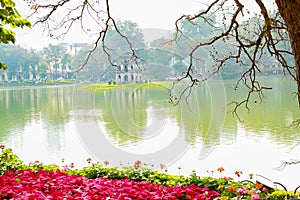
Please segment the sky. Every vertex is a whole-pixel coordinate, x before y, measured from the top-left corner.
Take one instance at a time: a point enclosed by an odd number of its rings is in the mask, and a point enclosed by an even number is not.
[[[195,0],[153,0],[149,1],[141,0],[110,0],[110,4],[111,14],[115,19],[128,20],[135,22],[142,28],[152,28],[159,29],[174,30],[174,23],[178,17],[179,17],[183,14],[192,13],[196,13],[203,5]],[[48,45],[51,40],[45,36],[48,34],[42,32],[41,28],[35,28],[32,30],[25,29],[18,31],[17,42],[23,46],[30,48],[39,49],[43,47]],[[91,40],[87,37],[83,37],[81,35],[79,40],[78,38],[79,36],[75,34],[70,34],[66,37],[65,42],[85,42]],[[20,13],[26,13],[26,4],[20,2],[16,2]],[[25,14],[22,16],[26,16]]]
[[[115,19],[128,20],[135,22],[142,28],[169,30],[174,30],[175,26],[174,23],[182,14],[195,14],[200,10],[205,8],[209,1],[205,0],[150,0],[110,0],[110,6],[111,14]],[[17,43],[27,48],[41,49],[46,46],[51,42],[56,42],[47,38],[47,34],[43,32],[41,28],[35,28],[31,30],[27,29],[17,31]],[[76,34],[76,30],[66,37],[65,42],[93,42],[87,35],[83,37]],[[25,17],[26,9],[28,9],[22,0],[15,1],[16,6],[21,14]],[[248,0],[243,0],[246,5],[252,10],[256,10],[255,4]],[[264,0],[270,5],[271,9],[273,0]]]
[[[144,28],[158,28],[167,29],[171,30],[174,29],[174,22],[183,14],[195,13],[205,6],[196,0],[153,0],[149,1],[141,0],[125,0],[121,1],[117,0],[111,0],[111,13],[118,18],[122,19],[126,19],[134,21]]]
[[[144,28],[159,28],[173,30],[175,20],[179,18],[183,14],[195,14],[202,9],[205,9],[210,2],[213,2],[213,0],[153,0],[149,1],[145,0],[122,0],[124,1],[116,0],[110,0],[111,4],[111,13],[118,18],[124,19],[128,19],[136,22]],[[255,0],[240,0],[244,5],[252,10],[258,10],[258,6],[256,5]],[[270,9],[275,8],[272,4],[273,0],[262,0],[268,7]]]

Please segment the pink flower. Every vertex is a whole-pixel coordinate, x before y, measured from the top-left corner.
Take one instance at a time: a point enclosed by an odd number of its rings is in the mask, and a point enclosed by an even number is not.
[[[238,188],[236,192],[239,194],[244,194],[244,192],[245,192],[243,188]]]
[[[251,196],[251,200],[260,200],[260,196],[257,194],[255,194]]]
[[[160,168],[163,169],[166,167],[164,164],[160,164]]]

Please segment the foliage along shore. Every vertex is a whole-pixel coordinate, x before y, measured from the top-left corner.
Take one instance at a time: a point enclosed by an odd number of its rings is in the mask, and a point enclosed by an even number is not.
[[[253,200],[264,199],[276,200],[297,198],[299,194],[277,189],[272,189],[265,187],[262,183],[252,183],[253,175],[250,175],[250,181],[236,181],[231,177],[222,177],[223,167],[217,169],[220,173],[220,178],[206,177],[200,177],[194,172],[188,177],[185,176],[171,175],[164,172],[165,165],[161,164],[161,171],[146,168],[140,161],[136,161],[132,167],[125,167],[121,169],[110,167],[107,160],[103,164],[95,163],[91,163],[90,157],[86,161],[90,164],[82,169],[75,169],[73,163],[67,165],[61,166],[55,164],[45,165],[38,161],[32,163],[26,164],[15,155],[11,149],[0,145],[1,152],[0,157],[0,199],[16,199],[20,198],[33,199],[124,199],[218,199],[222,200],[231,199],[249,199]],[[239,177],[243,172],[238,171],[234,174]]]
[[[56,86],[68,86],[72,85],[75,86],[79,86],[86,89],[110,89],[118,87],[126,88],[127,87],[138,87],[159,86],[168,87],[170,86],[174,83],[170,81],[163,81],[147,83],[129,83],[125,84],[103,83],[92,83],[78,82],[75,80],[59,80],[55,81],[49,80],[50,81],[36,82],[33,81],[29,82],[16,82],[18,81],[12,82],[0,82],[0,88],[5,88],[26,87],[35,87]]]
[[[83,88],[92,89],[106,89],[120,87],[124,87],[122,88],[129,87],[143,87],[154,86],[158,86],[167,87],[172,86],[173,82],[169,81],[158,81],[158,82],[140,83],[135,83],[117,84],[112,84],[114,83],[108,84],[99,84],[101,83],[93,84],[88,84],[84,86],[83,87]]]
[[[64,86],[73,85],[77,84],[75,80],[60,80],[54,81],[50,80],[48,81],[41,81],[37,82],[33,81],[23,82],[14,81],[8,82],[0,82],[0,88],[8,88],[25,87],[38,87],[55,86]]]

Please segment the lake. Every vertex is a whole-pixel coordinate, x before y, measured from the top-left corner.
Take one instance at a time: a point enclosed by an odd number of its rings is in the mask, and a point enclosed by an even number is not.
[[[217,167],[225,167],[223,174],[234,177],[234,171],[243,171],[242,179],[248,179],[250,173],[259,174],[282,183],[292,191],[300,182],[295,177],[299,177],[300,165],[289,165],[279,168],[284,161],[300,160],[300,125],[293,125],[294,121],[300,119],[300,112],[294,92],[296,88],[291,80],[271,78],[261,80],[263,84],[273,89],[265,91],[263,97],[255,96],[251,97],[249,104],[250,112],[242,105],[238,110],[239,119],[232,113],[234,105],[229,102],[243,100],[247,94],[245,88],[233,89],[235,81],[209,81],[194,88],[189,96],[182,96],[180,103],[175,106],[171,103],[168,89],[172,85],[163,83],[149,86],[143,85],[86,89],[79,86],[61,86],[10,88],[0,88],[0,95],[0,143],[10,148],[23,160],[28,163],[38,160],[44,163],[69,164],[73,162],[79,168],[88,165],[86,158],[92,158],[94,162],[110,161],[110,166],[132,165],[136,160],[140,160],[148,166],[159,169],[160,164],[165,164],[169,173],[189,175],[194,169],[201,176],[211,175],[217,177],[221,176],[217,171]],[[170,93],[178,99],[183,87],[179,85]]]

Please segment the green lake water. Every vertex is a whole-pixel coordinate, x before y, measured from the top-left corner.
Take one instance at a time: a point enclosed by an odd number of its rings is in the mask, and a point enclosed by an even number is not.
[[[273,78],[260,81],[273,89],[265,91],[262,100],[257,96],[252,97],[249,104],[250,112],[243,106],[238,109],[240,120],[232,114],[234,106],[229,102],[243,100],[248,92],[243,87],[233,91],[234,81],[210,81],[194,88],[188,98],[182,97],[182,101],[175,106],[170,103],[168,89],[170,85],[159,84],[149,87],[142,85],[101,89],[84,89],[78,86],[6,88],[0,89],[0,143],[12,148],[21,159],[27,162],[41,161],[45,163],[54,163],[61,164],[63,159],[68,163],[74,162],[76,167],[88,166],[86,160],[89,156],[96,162],[109,161],[111,166],[132,165],[137,160],[155,165],[150,167],[159,168],[159,164],[166,164],[169,173],[189,175],[195,169],[200,176],[206,175],[221,176],[215,170],[221,166],[225,168],[224,175],[234,176],[236,170],[243,171],[243,178],[247,179],[249,173],[258,174],[283,183],[289,188],[293,189],[300,184],[300,165],[288,165],[280,170],[276,169],[285,161],[300,160],[300,125],[293,126],[294,121],[300,119],[300,112],[294,92],[296,88],[290,80]],[[180,93],[182,87],[176,87],[172,94],[177,98]]]

